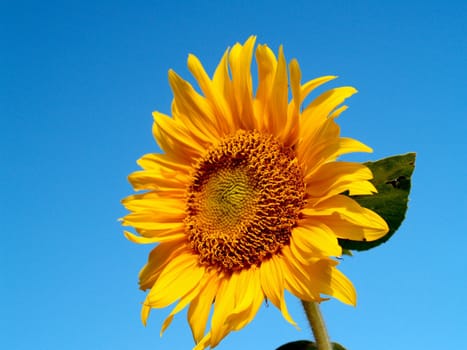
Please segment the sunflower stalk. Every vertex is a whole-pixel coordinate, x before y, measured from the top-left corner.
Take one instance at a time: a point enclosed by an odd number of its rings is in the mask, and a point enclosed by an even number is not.
[[[332,347],[321,312],[319,306],[318,302],[310,302],[302,300],[302,304],[311,327],[316,343],[318,350],[332,350]]]

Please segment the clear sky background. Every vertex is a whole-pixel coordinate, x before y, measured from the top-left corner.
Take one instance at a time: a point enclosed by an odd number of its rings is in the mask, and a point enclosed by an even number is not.
[[[331,300],[322,307],[332,339],[346,345],[349,350],[448,349],[464,347],[467,330],[466,196],[467,164],[467,1],[271,1],[38,1],[4,0],[0,1],[0,170],[2,238],[0,244],[0,347],[6,349],[66,350],[191,349],[193,342],[184,314],[179,315],[161,339],[159,328],[170,309],[153,312],[146,328],[140,323],[140,307],[145,295],[137,286],[137,275],[151,247],[135,245],[125,239],[117,219],[126,213],[119,201],[132,192],[126,176],[138,168],[135,162],[142,154],[159,151],[151,136],[152,110],[169,113],[172,96],[167,80],[167,70],[173,68],[187,79],[186,59],[189,52],[199,56],[210,75],[225,49],[253,34],[276,51],[283,43],[287,59],[298,58],[305,81],[327,73],[341,76],[334,85],[355,85],[360,92],[348,101],[350,108],[340,118],[343,135],[357,138],[374,148],[374,154],[357,156],[357,160],[373,160],[399,153],[417,152],[418,157],[407,220],[393,239],[379,249],[345,258],[340,266],[355,284],[359,295],[356,309]],[[289,295],[288,305],[302,332],[287,324],[274,307],[263,307],[249,327],[228,336],[217,349],[273,349],[288,341],[311,338],[299,301]]]

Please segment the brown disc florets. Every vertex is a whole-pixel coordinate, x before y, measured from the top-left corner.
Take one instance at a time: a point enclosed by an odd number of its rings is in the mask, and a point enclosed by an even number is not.
[[[272,136],[253,131],[240,131],[210,148],[194,167],[192,181],[187,190],[187,215],[185,220],[188,238],[192,248],[199,256],[200,264],[230,272],[258,265],[280,251],[282,247],[289,244],[291,232],[297,221],[304,204],[304,185],[302,173],[292,149],[283,146]]]

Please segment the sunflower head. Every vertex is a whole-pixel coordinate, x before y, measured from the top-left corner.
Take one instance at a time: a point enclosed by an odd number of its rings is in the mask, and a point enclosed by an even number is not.
[[[376,240],[389,230],[383,219],[344,194],[369,195],[376,191],[370,181],[372,172],[362,164],[337,161],[340,155],[351,152],[367,152],[372,150],[356,140],[341,137],[335,120],[346,107],[341,104],[357,90],[351,87],[333,88],[321,94],[307,106],[303,106],[304,99],[316,88],[336,77],[325,76],[302,83],[300,69],[296,60],[292,60],[288,67],[281,47],[277,58],[265,44],[255,47],[255,37],[250,37],[243,45],[237,44],[225,52],[212,77],[207,74],[198,59],[190,54],[187,65],[199,85],[201,94],[173,71],[169,71],[169,81],[174,94],[171,117],[155,111],[153,134],[163,153],[145,155],[138,162],[142,169],[130,175],[129,179],[135,189],[142,192],[126,198],[123,203],[130,212],[123,220],[123,224],[134,227],[137,233],[125,232],[128,239],[137,243],[157,243],[140,275],[140,286],[143,290],[150,289],[143,306],[142,317],[145,324],[151,309],[177,303],[163,325],[162,331],[166,329],[175,314],[188,306],[188,317],[197,349],[216,346],[230,331],[241,329],[252,320],[265,299],[270,300],[290,323],[294,323],[287,310],[284,295],[285,290],[305,301],[322,301],[324,295],[332,296],[348,304],[356,304],[356,294],[350,281],[336,269],[336,257],[343,253],[337,239]],[[258,85],[253,89],[251,69],[252,55],[256,56]]]
[[[199,256],[199,262],[209,268],[215,267],[228,273],[261,265],[262,261],[281,251],[282,247],[289,244],[291,231],[297,223],[305,198],[303,177],[292,150],[283,146],[270,135],[264,135],[256,131],[240,130],[206,153],[194,168],[193,181],[188,189],[187,216],[185,220],[187,236],[192,248]]]

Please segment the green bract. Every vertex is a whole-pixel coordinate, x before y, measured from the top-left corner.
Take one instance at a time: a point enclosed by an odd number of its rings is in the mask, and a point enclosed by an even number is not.
[[[369,242],[365,241],[354,241],[340,238],[339,243],[344,250],[354,250],[361,251],[373,248],[389,240],[401,224],[404,219],[407,208],[408,198],[411,186],[411,178],[415,165],[415,153],[407,153],[409,154],[389,157],[375,162],[369,162],[365,163],[373,172],[374,178],[372,182],[379,192],[370,196],[352,196],[359,204],[379,214],[387,223],[390,229],[386,235],[377,240]]]
[[[301,341],[296,341],[285,344],[275,350],[318,350],[316,343],[309,341],[303,340],[299,340]],[[332,343],[333,350],[346,350],[343,346],[337,343]]]

